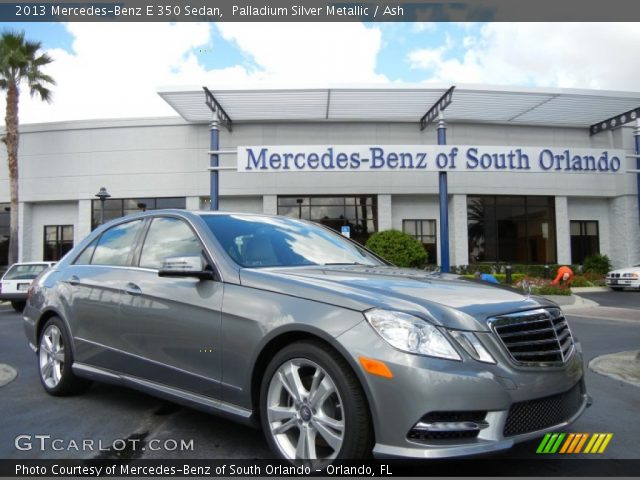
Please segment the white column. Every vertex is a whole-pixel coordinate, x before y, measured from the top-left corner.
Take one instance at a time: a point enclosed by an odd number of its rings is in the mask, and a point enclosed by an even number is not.
[[[571,264],[570,226],[570,222],[568,208],[568,200],[566,196],[555,196],[555,212],[556,234],[557,256],[557,263],[563,265]]]
[[[74,231],[74,246],[83,240],[91,231],[92,209],[92,201],[89,199],[82,199],[78,201],[78,216]]]
[[[614,268],[619,268],[626,267],[640,263],[640,243],[638,240],[640,237],[640,225],[638,221],[638,210],[637,197],[633,195],[613,197],[610,201],[610,231],[611,259]],[[600,236],[607,233],[600,231]]]
[[[450,262],[452,266],[468,265],[469,261],[468,254],[468,232],[467,209],[467,196],[463,194],[456,194],[451,197],[449,203],[449,210],[452,215],[449,222],[450,248],[450,253],[451,257]]]
[[[18,236],[18,245],[19,251],[18,262],[31,261],[32,259],[31,245],[32,235],[32,216],[31,214],[32,208],[30,203],[23,202],[19,202],[19,206],[18,211],[19,215]]]
[[[393,228],[392,217],[392,200],[391,195],[384,194],[386,195],[378,195],[377,198],[378,222],[378,231],[388,230]]]
[[[277,214],[277,195],[263,195],[263,213],[268,214]]]
[[[198,196],[189,196],[191,197],[186,197],[185,205],[187,210],[200,210],[201,207],[200,202],[200,197]]]

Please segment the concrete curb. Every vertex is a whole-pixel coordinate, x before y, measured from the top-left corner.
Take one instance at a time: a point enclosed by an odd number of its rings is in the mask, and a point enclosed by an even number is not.
[[[0,388],[6,385],[15,379],[17,375],[17,371],[9,365],[5,364],[0,364]]]
[[[552,295],[546,295],[544,297],[556,303],[561,307],[563,311],[569,311],[579,309],[590,308],[600,306],[597,302],[587,299],[581,297],[577,295],[564,296]]]
[[[609,292],[611,291],[611,289],[607,287],[602,286],[600,287],[571,287],[571,289],[574,294],[585,293]]]
[[[635,350],[603,355],[595,358],[589,362],[589,368],[597,373],[640,387],[640,351]]]

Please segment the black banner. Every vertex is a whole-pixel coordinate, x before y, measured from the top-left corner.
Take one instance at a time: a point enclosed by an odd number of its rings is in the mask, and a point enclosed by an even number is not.
[[[307,476],[330,477],[405,477],[409,476],[430,477],[446,477],[469,476],[477,477],[500,476],[540,476],[625,477],[637,475],[640,470],[640,460],[584,459],[474,459],[403,461],[398,460],[380,461],[354,461],[339,463],[329,467],[309,465],[294,466],[278,460],[70,460],[0,460],[0,477],[195,477],[294,477]]]
[[[640,2],[632,0],[535,0],[371,0],[367,1],[293,0],[220,0],[216,1],[198,0],[161,1],[157,0],[123,0],[114,2],[61,2],[39,1],[0,3],[0,22],[102,21],[127,21],[146,22],[161,21],[258,22],[347,22],[354,21],[377,22],[431,22],[550,21],[591,21],[595,22],[624,21],[640,21]]]

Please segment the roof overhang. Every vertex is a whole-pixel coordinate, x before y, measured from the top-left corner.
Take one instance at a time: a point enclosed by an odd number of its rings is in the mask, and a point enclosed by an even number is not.
[[[259,88],[253,89],[209,88],[216,100],[234,123],[291,122],[403,122],[418,123],[428,109],[448,90],[450,86],[396,85],[317,88]],[[473,85],[457,85],[450,105],[446,108],[445,117],[448,122],[482,123],[590,128],[593,124],[627,111],[640,107],[640,92],[543,88],[519,88]],[[212,120],[212,113],[206,103],[206,96],[202,87],[162,88],[157,93],[188,122],[206,123]]]

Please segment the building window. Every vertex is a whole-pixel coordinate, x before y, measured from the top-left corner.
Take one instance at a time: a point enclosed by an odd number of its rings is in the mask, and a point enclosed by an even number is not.
[[[427,262],[433,264],[437,263],[437,245],[436,220],[432,220],[420,219],[416,220],[408,219],[402,221],[403,231],[413,236],[422,243],[428,254]]]
[[[285,196],[278,197],[278,214],[290,217],[310,220],[327,226],[339,232],[342,226],[350,226],[350,237],[363,245],[371,234],[377,232],[377,196],[368,195],[362,196]]]
[[[0,203],[0,266],[6,266],[8,262],[9,241],[10,235],[10,203]]]
[[[50,225],[48,226],[44,226],[44,244],[43,261],[58,261],[69,251],[73,248],[73,225]]]
[[[143,211],[169,208],[182,209],[186,208],[186,197],[165,197],[163,198],[142,198],[120,199],[106,199],[104,206],[104,219],[105,223],[113,219],[119,218],[130,214]],[[94,229],[100,224],[101,206],[101,200],[92,200],[92,229]]]
[[[545,196],[479,196],[469,195],[467,199],[469,254],[470,262],[508,262],[538,264],[556,262],[555,198]]]
[[[599,246],[599,228],[598,221],[570,221],[571,254],[572,258],[572,264],[582,264],[585,258],[589,256],[595,255],[600,253]]]

